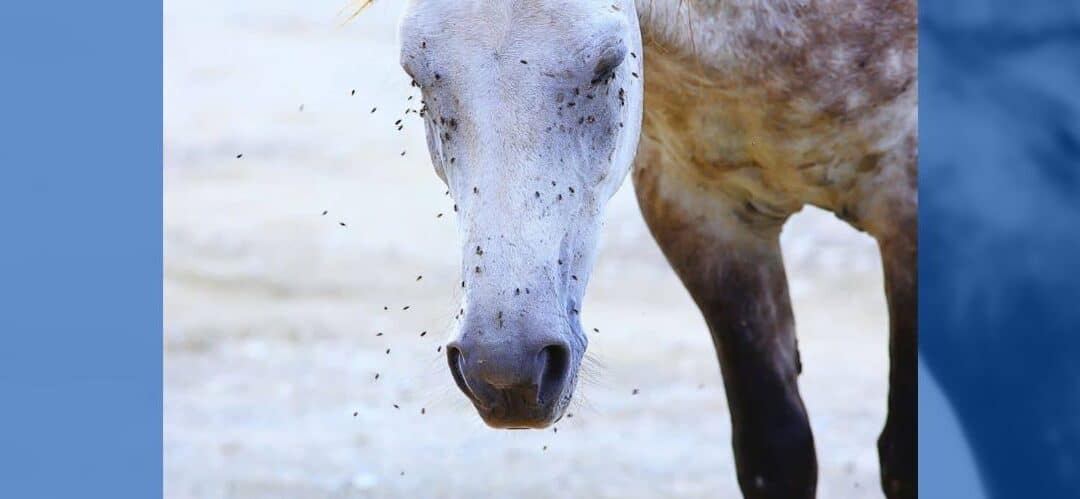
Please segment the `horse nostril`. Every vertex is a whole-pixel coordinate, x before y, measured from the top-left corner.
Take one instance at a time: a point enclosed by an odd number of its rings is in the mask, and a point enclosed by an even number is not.
[[[459,348],[455,346],[449,345],[446,349],[449,368],[453,378],[458,387],[468,396],[472,399],[473,395],[466,382],[462,370],[463,357]]]
[[[544,404],[552,402],[561,394],[569,372],[569,349],[562,345],[548,345],[539,352],[539,361],[542,370],[539,393],[540,403]]]

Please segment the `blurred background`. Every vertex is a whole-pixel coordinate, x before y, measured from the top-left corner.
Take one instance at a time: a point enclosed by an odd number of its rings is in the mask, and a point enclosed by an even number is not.
[[[397,63],[396,23],[404,2],[384,0],[348,24],[348,0],[167,0],[164,4],[164,201],[165,495],[170,498],[207,497],[309,498],[328,497],[738,497],[730,440],[729,418],[716,358],[702,318],[648,234],[627,181],[610,206],[598,261],[582,311],[584,325],[601,330],[591,337],[590,352],[602,366],[579,389],[571,413],[554,431],[505,432],[487,429],[455,387],[436,348],[446,339],[457,306],[459,249],[451,203],[429,163],[420,120],[402,112],[419,100]],[[804,367],[800,382],[818,447],[820,497],[881,497],[875,442],[885,417],[887,317],[875,242],[826,213],[808,207],[785,227],[783,239]]]
[[[965,0],[950,2],[923,2],[920,20],[920,135],[920,350],[924,368],[920,372],[920,485],[925,498],[979,497],[956,464],[973,454],[988,497],[1080,497],[1080,324],[1080,181],[1080,3],[1048,0],[1018,3],[1007,0]],[[947,399],[926,389],[935,379]],[[954,412],[958,425],[947,421]]]

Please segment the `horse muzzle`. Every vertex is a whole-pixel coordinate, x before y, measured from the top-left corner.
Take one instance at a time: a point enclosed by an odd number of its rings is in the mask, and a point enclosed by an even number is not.
[[[552,337],[525,342],[519,337],[501,337],[494,335],[473,334],[447,345],[447,357],[451,373],[457,385],[471,401],[486,424],[495,428],[518,429],[547,427],[560,417],[572,379],[571,350],[566,342]]]

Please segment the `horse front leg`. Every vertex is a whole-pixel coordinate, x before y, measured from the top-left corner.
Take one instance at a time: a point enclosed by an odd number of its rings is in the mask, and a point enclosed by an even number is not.
[[[853,201],[855,225],[871,234],[878,242],[882,260],[890,326],[889,345],[890,368],[887,419],[878,441],[881,486],[888,499],[910,499],[918,496],[918,220],[916,141],[913,137],[900,148],[887,154],[877,175],[864,179]]]
[[[745,498],[805,499],[815,497],[817,466],[810,424],[796,384],[800,368],[792,312],[778,239],[782,219],[764,220],[759,212],[716,197],[680,192],[664,197],[671,184],[662,186],[657,169],[639,167],[634,178],[640,205],[651,232],[704,315],[718,354],[730,409],[734,452],[739,484]]]
[[[890,363],[887,422],[878,442],[882,487],[888,499],[905,499],[917,497],[918,388],[917,383],[917,244],[913,231],[910,236],[902,235],[879,240],[883,261],[886,291],[890,315],[890,330],[889,351]]]

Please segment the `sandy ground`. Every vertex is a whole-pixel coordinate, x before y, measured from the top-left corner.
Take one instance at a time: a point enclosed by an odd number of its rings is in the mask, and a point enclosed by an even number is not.
[[[401,3],[387,0],[343,28],[340,0],[170,0],[165,3],[164,133],[165,207],[165,492],[167,497],[317,498],[322,497],[737,497],[728,415],[717,363],[703,321],[649,236],[627,183],[610,206],[601,255],[583,307],[584,324],[602,331],[592,337],[590,350],[603,366],[580,388],[571,418],[552,431],[504,432],[487,429],[454,387],[436,347],[445,339],[458,298],[456,226],[444,188],[429,166],[419,121],[411,116],[400,133],[394,127],[412,90],[397,64],[394,30]],[[819,497],[879,497],[875,440],[884,420],[887,324],[876,245],[826,213],[808,209],[791,220],[783,235],[805,369],[800,382],[814,428],[820,463]]]

